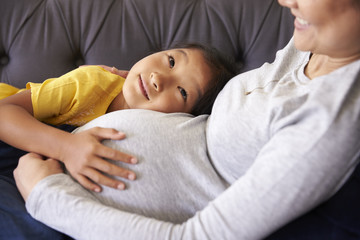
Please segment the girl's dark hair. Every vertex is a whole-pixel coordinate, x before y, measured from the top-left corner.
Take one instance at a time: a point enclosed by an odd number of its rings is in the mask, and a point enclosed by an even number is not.
[[[201,51],[206,62],[211,70],[211,78],[203,96],[198,100],[191,111],[191,115],[192,114],[196,116],[203,114],[210,114],[215,100],[217,96],[222,89],[228,81],[238,73],[237,66],[234,60],[230,58],[219,52],[216,48],[209,46],[197,43],[187,43],[183,44],[178,44],[173,47],[175,48],[196,49]]]

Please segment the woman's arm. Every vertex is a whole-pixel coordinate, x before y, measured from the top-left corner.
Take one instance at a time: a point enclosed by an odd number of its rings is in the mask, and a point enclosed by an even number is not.
[[[90,198],[80,186],[72,183],[67,175],[51,176],[42,180],[32,189],[32,185],[28,190],[31,194],[27,201],[27,209],[35,218],[61,231],[77,238],[98,238],[102,236],[109,238],[130,238],[139,239],[150,236],[156,239],[173,238],[196,239],[261,239],[295,218],[303,214],[329,198],[341,187],[351,174],[360,160],[360,91],[360,81],[347,76],[342,79],[344,84],[338,86],[335,91],[330,91],[326,88],[321,88],[295,114],[286,126],[281,122],[273,128],[273,135],[257,154],[254,164],[226,190],[190,219],[180,225],[159,221],[107,207]],[[190,166],[181,169],[176,167],[173,171],[184,171],[188,175],[180,174],[176,176],[197,176],[198,171],[192,171],[194,164],[202,157],[195,154],[191,148],[202,149],[202,133],[189,141],[189,137],[202,130],[197,128],[199,117],[189,121],[180,120],[177,115],[156,115],[152,116],[142,113],[143,118],[138,117],[141,112],[131,111],[110,119],[112,124],[123,126],[133,137],[131,144],[133,151],[139,152],[147,147],[157,151],[146,151],[146,157],[149,161],[163,157],[164,162],[177,162],[181,160]],[[179,196],[197,193],[186,189],[180,192],[173,191],[165,194]],[[199,185],[197,189],[208,188],[210,183],[205,181],[204,186]],[[74,213],[77,213],[69,224],[66,219]],[[162,179],[155,173],[152,177],[160,183]],[[27,182],[20,174],[17,181]],[[149,193],[144,201],[151,199],[151,191]],[[178,146],[172,148],[171,155],[166,154],[172,146]],[[158,145],[167,147],[159,151]],[[120,143],[125,146],[130,139]],[[185,180],[180,178],[176,180],[181,183]],[[161,167],[154,171],[164,171]],[[332,80],[337,82],[339,77]],[[82,220],[89,219],[88,223]],[[169,136],[172,140],[169,144]]]
[[[70,177],[63,174],[52,176],[44,179],[36,185],[27,201],[27,208],[33,217],[47,224],[52,227],[76,238],[96,238],[108,239],[115,238],[140,239],[150,237],[156,239],[173,238],[196,239],[261,239],[295,218],[308,211],[328,198],[341,186],[354,169],[359,160],[360,134],[354,134],[354,129],[358,129],[359,123],[358,112],[344,108],[332,125],[316,139],[307,122],[285,128],[278,133],[261,151],[255,162],[243,177],[239,178],[236,182],[207,206],[193,217],[182,224],[173,224],[122,211],[102,205],[90,194],[72,181]],[[161,119],[155,118],[150,122],[158,122],[156,130],[161,132]],[[187,154],[185,149],[178,151],[174,150],[174,156],[175,162],[177,154]],[[23,174],[18,174],[17,182],[27,182]],[[181,139],[185,136],[181,130],[175,133]],[[152,138],[157,144],[161,144],[158,138]],[[163,127],[171,132],[173,130],[167,125]],[[311,143],[303,143],[311,138]],[[186,192],[186,194],[196,194],[196,192]],[[351,109],[352,105],[343,104]],[[31,168],[22,166],[24,170]],[[139,136],[140,142],[144,139]],[[28,192],[34,187],[30,186]],[[179,126],[173,126],[175,130]],[[84,223],[83,219],[89,220]]]
[[[134,173],[104,161],[102,158],[106,158],[129,163],[134,159],[131,156],[102,145],[101,141],[105,139],[121,140],[126,136],[113,129],[103,129],[99,128],[93,129],[81,134],[73,134],[54,128],[39,121],[33,117],[33,109],[31,99],[31,90],[27,90],[0,100],[0,139],[5,142],[15,147],[29,152],[33,152],[56,159],[63,161],[70,172],[82,185],[89,189],[100,191],[100,184],[121,189],[125,186],[122,182],[110,178],[103,175],[100,171],[126,178],[135,179]]]
[[[137,239],[229,239],[261,239],[295,217],[319,203],[319,196],[323,195],[322,199],[328,196],[335,185],[328,186],[329,179],[337,176],[322,174],[318,174],[308,170],[312,180],[301,184],[296,180],[303,175],[298,168],[286,173],[287,177],[278,182],[271,179],[265,179],[260,175],[256,175],[256,169],[237,182],[202,211],[183,224],[174,224],[144,217],[105,206],[97,201],[93,196],[78,185],[67,175],[61,174],[54,175],[41,181],[35,188],[27,202],[27,208],[32,216],[39,220],[48,224],[52,227],[77,239],[112,239],[116,238]],[[32,169],[22,164],[36,161],[32,159],[23,160],[14,174],[18,183],[29,184],[20,170],[21,168]],[[39,160],[36,164],[45,167]],[[311,185],[316,180],[318,180],[318,185]],[[36,172],[28,175],[29,180]],[[292,180],[294,172],[296,176],[294,181]],[[316,193],[314,198],[309,193]],[[324,179],[325,186],[320,185]],[[18,177],[23,178],[20,182]],[[269,171],[277,169],[270,168]]]

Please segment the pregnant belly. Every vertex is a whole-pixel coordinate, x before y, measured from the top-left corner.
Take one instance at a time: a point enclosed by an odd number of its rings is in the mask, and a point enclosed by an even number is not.
[[[137,175],[137,181],[125,181],[127,189],[123,191],[105,187],[102,193],[92,193],[102,203],[110,206],[162,220],[176,222],[181,222],[189,218],[204,207],[213,199],[227,188],[228,184],[219,176],[209,160],[208,155],[205,136],[206,116],[193,117],[187,114],[167,114],[145,110],[122,110],[104,115],[75,130],[79,132],[96,126],[113,128],[126,133],[127,138],[119,141],[107,140],[102,143],[106,145],[137,157],[139,163],[135,165],[129,165],[118,162],[114,163],[135,171]]]

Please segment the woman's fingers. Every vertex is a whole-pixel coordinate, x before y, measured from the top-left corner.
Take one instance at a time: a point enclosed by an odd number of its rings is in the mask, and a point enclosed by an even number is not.
[[[20,158],[17,167],[14,171],[14,177],[16,181],[16,184],[22,196],[26,200],[28,196],[37,183],[43,179],[51,175],[64,172],[63,171],[58,161],[52,159],[44,160],[42,156],[38,154],[34,153],[28,153]]]
[[[113,66],[112,67],[105,65],[95,65],[101,67],[106,70],[112,73],[120,76],[124,78],[126,78],[129,72],[128,70],[120,70]],[[78,66],[81,67],[92,66],[90,65],[80,65],[82,66]]]

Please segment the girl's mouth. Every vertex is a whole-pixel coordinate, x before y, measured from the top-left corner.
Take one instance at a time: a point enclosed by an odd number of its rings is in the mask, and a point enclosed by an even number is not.
[[[140,75],[139,77],[139,85],[142,95],[148,100],[150,100],[148,94],[145,83],[144,82],[141,77]]]

